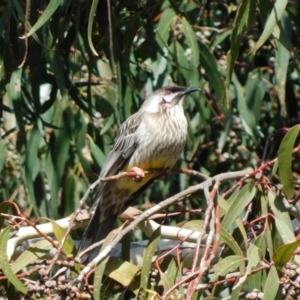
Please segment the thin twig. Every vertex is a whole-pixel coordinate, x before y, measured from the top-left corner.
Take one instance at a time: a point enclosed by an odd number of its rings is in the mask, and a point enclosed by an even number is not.
[[[278,159],[279,158],[276,158],[272,160],[263,164],[259,167],[253,171],[247,174],[242,178],[228,190],[226,192],[222,194],[222,197],[226,199],[231,195],[236,188],[241,187],[248,178],[251,178],[260,173],[264,172],[266,169],[275,164]],[[300,151],[300,145],[296,147],[292,150],[292,152],[293,154]]]
[[[210,227],[209,235],[208,236],[205,247],[205,251],[203,256],[200,262],[200,267],[198,276],[190,283],[187,293],[187,300],[192,298],[197,286],[205,272],[207,271],[215,254],[213,251],[217,251],[218,243],[219,239],[215,240],[213,250],[211,245],[214,239],[216,230],[216,213],[215,209],[217,205],[218,201],[217,202],[218,194],[218,190],[220,182],[217,181],[214,185],[214,187],[210,194],[210,202],[207,211],[209,212],[205,216],[205,220],[204,224],[206,227],[203,226],[203,232],[206,231],[206,228]],[[193,264],[193,268],[192,272],[195,272],[195,268],[196,264]]]
[[[27,33],[28,29],[28,24],[27,26],[29,18],[30,1],[32,0],[27,0],[26,3],[25,15],[24,22],[24,33],[25,41],[24,39],[25,45],[25,51],[24,56],[22,61],[18,67],[21,68],[22,68],[26,61],[27,56],[28,52],[28,37]]]

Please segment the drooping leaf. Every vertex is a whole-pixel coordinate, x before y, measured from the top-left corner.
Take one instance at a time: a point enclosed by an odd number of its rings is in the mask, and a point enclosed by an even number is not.
[[[294,241],[295,237],[293,227],[289,213],[287,209],[283,203],[283,200],[281,196],[280,197],[276,196],[276,194],[270,191],[269,190],[268,197],[268,202],[274,214],[276,227],[281,238],[284,243],[290,243]]]
[[[273,8],[268,18],[264,27],[264,30],[256,44],[252,47],[251,52],[254,52],[258,50],[265,42],[270,36],[272,33],[276,25],[280,20],[288,2],[287,0],[276,0],[274,3]]]
[[[102,280],[105,270],[105,268],[109,259],[109,256],[108,256],[104,259],[97,265],[94,278],[94,291],[93,295],[95,299],[96,300],[100,300],[102,296],[102,292],[101,289],[103,284]],[[104,248],[109,245],[109,244],[114,238],[116,234],[113,230],[106,238],[102,246],[102,249],[106,249]]]
[[[98,56],[98,54],[94,47],[92,40],[92,36],[93,22],[95,17],[95,13],[97,8],[98,2],[98,0],[93,0],[89,15],[88,24],[88,42],[91,49],[94,55]],[[113,51],[113,49],[109,49],[112,51]]]
[[[138,284],[132,285],[133,282],[137,274],[140,270],[140,268],[129,262],[111,258],[108,262],[105,269],[105,275],[109,276],[109,277],[117,282],[127,289],[131,290],[136,296],[137,294],[139,289],[139,285]]]
[[[68,236],[65,241],[63,248],[64,253],[68,255],[69,254],[73,254],[74,258],[75,256],[77,251],[75,245],[75,244],[71,236]],[[54,234],[57,240],[60,241],[64,238],[66,231],[66,230],[59,225],[59,224],[54,221],[50,219],[51,225],[52,225]]]
[[[157,246],[160,239],[160,226],[152,235],[148,243],[144,257],[144,261],[141,273],[141,278],[140,287],[146,290],[147,289],[150,282],[149,279],[152,263],[153,258],[157,249]]]
[[[32,245],[17,258],[11,266],[12,271],[16,274],[18,272],[36,260],[44,257],[49,251],[52,247],[52,245],[49,241],[45,240],[41,240]]]
[[[272,258],[275,263],[277,267],[281,269],[293,256],[295,251],[300,245],[300,240],[298,240],[296,241],[291,243],[285,244],[276,250]]]
[[[263,300],[271,300],[276,299],[276,296],[280,285],[279,284],[279,278],[278,273],[275,266],[272,266],[269,271],[267,279],[263,292],[264,293]]]
[[[296,125],[290,129],[284,137],[280,145],[278,157],[278,169],[280,178],[283,185],[283,189],[285,194],[288,199],[292,198],[294,194],[294,188],[293,184],[291,164],[292,164],[292,150],[294,146],[296,139],[299,135],[300,125]]]
[[[0,237],[0,266],[2,270],[6,277],[7,275],[8,280],[16,289],[26,295],[28,291],[26,287],[17,277],[14,273],[9,263],[6,251],[7,251],[7,244],[9,237],[10,234],[13,228],[12,226],[8,226],[1,232]]]
[[[48,21],[52,16],[57,9],[62,3],[62,0],[50,0],[50,1],[40,18],[38,20],[31,28],[27,34],[27,37],[31,36],[34,33]]]
[[[230,207],[222,222],[222,227],[225,231],[226,230],[231,226],[236,218],[240,215],[242,211],[246,209],[247,205],[252,201],[256,191],[252,184],[246,184],[240,191],[236,196],[235,200],[232,202]]]
[[[237,269],[244,270],[245,266],[245,259],[243,256],[231,255],[232,256],[228,256],[218,262],[214,267],[214,280],[216,280],[218,276],[224,276],[228,273],[231,273]]]

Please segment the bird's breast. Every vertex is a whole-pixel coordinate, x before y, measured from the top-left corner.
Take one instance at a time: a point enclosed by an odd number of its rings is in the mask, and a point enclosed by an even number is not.
[[[130,171],[133,167],[137,167],[145,171],[149,171],[153,170],[158,172],[147,175],[139,184],[130,178],[125,178],[119,181],[118,185],[123,188],[129,189],[131,194],[137,190],[151,179],[157,176],[165,170],[173,167],[179,158],[184,148],[187,134],[187,122],[182,109],[174,112],[174,115],[162,115],[154,116],[146,113],[136,133],[137,141],[137,146],[124,171]]]

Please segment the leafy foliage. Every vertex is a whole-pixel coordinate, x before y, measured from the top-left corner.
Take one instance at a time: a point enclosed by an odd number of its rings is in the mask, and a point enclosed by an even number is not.
[[[300,1],[277,0],[203,1],[104,1],[15,0],[1,2],[0,39],[0,92],[1,96],[0,185],[0,226],[4,226],[10,201],[15,201],[26,224],[42,216],[56,220],[74,212],[91,182],[95,181],[112,144],[119,125],[139,108],[143,98],[155,89],[172,84],[200,87],[203,93],[187,97],[185,108],[189,124],[187,146],[177,166],[181,169],[190,169],[212,176],[223,173],[228,175],[228,180],[220,180],[220,185],[209,190],[210,198],[200,190],[166,211],[186,211],[165,221],[171,226],[189,220],[202,221],[199,230],[207,225],[205,218],[217,221],[211,236],[221,236],[208,246],[216,261],[205,256],[199,274],[190,264],[184,265],[185,257],[166,255],[154,264],[150,264],[159,240],[157,231],[149,242],[143,267],[132,263],[109,261],[100,276],[106,276],[101,287],[97,286],[108,299],[122,299],[126,292],[119,287],[126,287],[134,296],[143,298],[187,295],[196,299],[207,296],[221,297],[221,293],[227,293],[233,299],[242,299],[255,290],[264,293],[264,299],[279,299],[282,285],[289,294],[288,285],[279,278],[295,282],[295,276],[287,276],[286,270],[294,269],[289,265],[285,270],[285,263],[292,259],[297,265],[299,258],[294,251],[298,246],[294,222],[300,220],[297,184],[300,168],[296,146],[299,130],[299,95]],[[155,183],[140,199],[138,205],[144,209],[199,182],[199,177],[180,174]],[[0,277],[7,276],[10,282],[0,292],[7,295],[14,295],[14,288],[25,295],[28,289],[16,273],[28,265],[9,266],[5,251],[11,227],[5,227],[0,236],[0,264],[3,270]],[[75,253],[73,241],[69,237],[64,254]],[[230,177],[230,172],[248,170],[247,176]],[[63,237],[64,232],[52,222],[58,240]],[[38,249],[25,251],[36,253],[37,260],[43,256]],[[157,273],[154,279],[147,273],[154,268]],[[194,277],[184,281],[191,268]],[[50,241],[37,247],[48,249]],[[293,289],[291,296],[296,297],[298,292]],[[138,232],[134,238],[142,238]],[[199,213],[200,208],[208,213]],[[241,177],[237,184],[233,181]],[[235,272],[239,275],[230,277]]]

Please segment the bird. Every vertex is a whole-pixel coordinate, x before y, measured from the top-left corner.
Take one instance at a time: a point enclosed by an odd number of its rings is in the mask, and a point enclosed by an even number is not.
[[[127,209],[151,184],[155,179],[174,166],[179,158],[185,146],[187,134],[187,120],[184,113],[184,109],[183,105],[185,96],[201,89],[192,87],[188,88],[179,86],[167,86],[156,90],[149,95],[144,101],[139,110],[128,118],[120,127],[118,131],[112,147],[102,168],[99,177],[103,178],[125,172],[134,171],[137,175],[135,180],[130,177],[124,177],[117,180],[101,182],[97,185],[94,198],[94,203],[91,209],[94,212],[84,233],[81,240],[78,251],[79,253],[85,250],[95,243],[105,239],[112,228],[117,216]],[[94,250],[81,258],[81,263],[86,264],[92,261],[100,250],[101,245]],[[156,171],[150,172],[145,175],[143,171]]]

